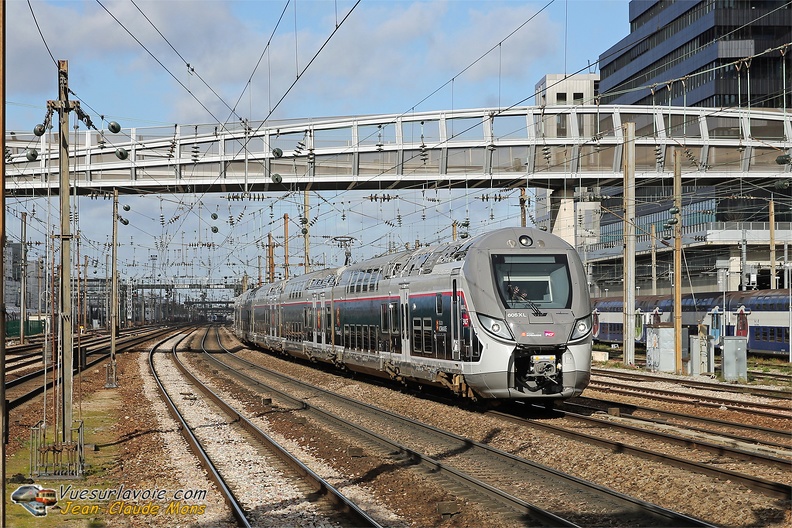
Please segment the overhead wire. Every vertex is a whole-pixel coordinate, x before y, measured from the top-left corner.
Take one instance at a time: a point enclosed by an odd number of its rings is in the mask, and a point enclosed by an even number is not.
[[[500,49],[501,44],[502,46],[503,41],[502,39],[502,41],[498,43],[495,47],[498,47]],[[298,80],[299,80],[299,76],[298,74],[298,79],[296,79],[295,81],[296,82],[292,84],[292,86],[288,89],[291,89],[294,85],[295,84],[296,84],[297,80]],[[270,115],[273,113],[271,112],[275,110],[274,109],[278,106],[277,104],[276,107],[272,108],[269,114]],[[455,78],[459,75],[455,76],[451,79],[452,80],[448,82],[453,82]],[[283,100],[283,96],[278,102],[278,104],[281,104],[279,103]],[[436,92],[440,90],[441,89],[442,89],[442,86],[441,88],[436,91],[432,93],[438,93]],[[521,101],[519,102],[525,102],[523,101],[528,100],[526,99],[528,98],[524,99]],[[464,72],[467,68],[464,70],[461,71],[463,72],[460,72],[460,74]],[[428,97],[422,100],[425,101],[427,98],[428,100]],[[546,4],[549,5],[553,3],[553,2],[548,3],[550,4]],[[477,59],[480,60],[481,60],[481,58]],[[412,107],[415,108],[415,105]],[[336,25],[338,26],[338,22]],[[262,56],[263,58],[263,53]],[[470,67],[469,65],[468,68]],[[252,79],[252,74],[251,77]],[[422,103],[417,103],[420,104]],[[513,104],[512,107],[514,106]],[[545,7],[547,7],[546,5]],[[581,69],[580,71],[582,71]],[[285,11],[285,8],[284,9]],[[494,50],[494,47],[493,48]],[[175,49],[174,50],[175,52]],[[178,55],[178,52],[177,53]],[[475,62],[474,63],[475,65]],[[306,67],[307,69],[307,66]],[[255,70],[254,71],[255,73]],[[284,96],[285,98],[285,95]],[[241,96],[240,97],[241,99]],[[236,108],[236,105],[235,106]]]

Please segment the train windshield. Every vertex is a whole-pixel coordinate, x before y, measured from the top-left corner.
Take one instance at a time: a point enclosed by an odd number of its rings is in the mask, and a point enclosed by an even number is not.
[[[543,308],[571,308],[571,281],[568,269],[568,263],[565,255],[516,255],[492,255],[492,261],[496,285],[503,303],[508,309],[529,308],[537,305]]]

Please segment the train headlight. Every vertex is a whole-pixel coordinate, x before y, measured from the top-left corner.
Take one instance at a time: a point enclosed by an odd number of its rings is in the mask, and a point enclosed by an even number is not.
[[[512,340],[514,339],[512,334],[508,326],[504,321],[480,314],[477,315],[482,325],[487,331],[496,336],[502,338]]]
[[[519,243],[523,246],[527,247],[532,246],[533,242],[532,238],[527,235],[520,235],[518,239]]]
[[[592,319],[591,314],[585,317],[577,320],[572,331],[570,336],[569,341],[576,341],[586,337],[590,333],[592,329]]]

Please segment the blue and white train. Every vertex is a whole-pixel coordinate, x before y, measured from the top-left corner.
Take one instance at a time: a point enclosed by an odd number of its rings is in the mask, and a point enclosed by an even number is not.
[[[547,404],[579,395],[589,383],[592,344],[591,305],[584,269],[576,250],[557,236],[531,228],[505,228],[469,239],[401,252],[346,266],[314,272],[265,285],[246,292],[235,300],[234,329],[241,340],[264,348],[394,380],[443,387],[457,395],[472,399],[538,399]]]
[[[722,336],[747,336],[747,349],[750,354],[788,356],[790,344],[790,291],[786,289],[761,290],[688,294],[682,295],[682,326],[688,328],[689,336],[699,333],[699,325],[703,325],[705,333],[713,337],[716,344],[720,343]],[[614,297],[592,299],[594,341],[606,343],[623,343],[623,299]],[[673,322],[673,300],[672,295],[636,296],[635,315],[635,342],[645,345],[647,324]]]

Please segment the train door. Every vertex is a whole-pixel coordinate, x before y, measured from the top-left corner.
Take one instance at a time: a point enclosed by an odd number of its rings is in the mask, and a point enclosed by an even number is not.
[[[255,316],[254,318],[255,310],[255,303],[251,301],[250,305],[250,309],[247,313],[248,318],[246,332],[245,337],[248,338],[255,332]],[[244,311],[242,315],[245,315]]]
[[[310,326],[311,342],[316,345],[321,343],[321,339],[320,322],[322,313],[317,294],[313,293],[311,297],[311,307],[308,321],[305,322]]]
[[[452,279],[451,290],[451,303],[450,326],[451,339],[452,359],[455,360],[461,360],[461,351],[461,336],[460,332],[462,319],[461,316],[461,305],[459,296],[457,279]]]
[[[325,323],[325,314],[327,309],[327,305],[324,292],[319,294],[318,308],[316,315],[318,328],[317,329],[317,340],[320,345],[324,345],[328,342],[326,334],[329,329]]]
[[[406,358],[410,353],[410,345],[411,341],[410,328],[409,290],[408,284],[402,284],[400,287],[400,319],[401,352]]]

